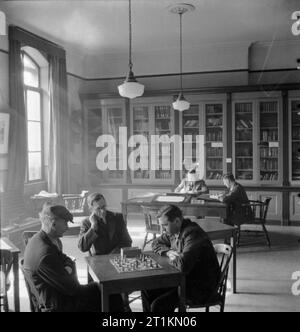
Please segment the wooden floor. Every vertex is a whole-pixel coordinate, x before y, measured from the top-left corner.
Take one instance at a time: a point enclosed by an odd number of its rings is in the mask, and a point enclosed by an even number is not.
[[[270,249],[263,243],[258,243],[241,247],[238,250],[238,294],[233,295],[229,288],[227,296],[225,311],[230,312],[236,311],[251,312],[256,311],[267,312],[271,311],[284,312],[291,311],[300,312],[300,296],[294,296],[291,291],[293,282],[292,275],[296,270],[300,271],[299,256],[300,258],[300,227],[290,227],[268,226],[272,243],[272,248]],[[81,283],[86,283],[86,268],[84,258],[85,254],[80,253],[77,247],[77,236],[63,237],[64,251],[77,258],[77,266],[79,278]],[[134,245],[141,245],[143,239],[144,229],[139,220],[131,219],[128,224],[130,233],[133,239]],[[20,283],[21,311],[29,311],[29,304],[23,278],[20,273],[21,280]],[[136,300],[131,306],[133,311],[142,311],[140,300]],[[12,302],[12,290],[10,290],[9,295],[10,308],[13,309]]]

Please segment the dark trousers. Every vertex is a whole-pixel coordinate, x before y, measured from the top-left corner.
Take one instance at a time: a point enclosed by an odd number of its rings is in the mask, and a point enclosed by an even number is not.
[[[174,312],[175,308],[178,307],[179,302],[178,289],[176,288],[159,288],[161,289],[145,290],[141,291],[142,298],[143,312]]]
[[[78,312],[101,312],[101,293],[98,284],[94,283],[89,283],[91,284],[86,285],[80,295],[73,300],[69,311]],[[109,312],[124,312],[124,303],[121,294],[114,294],[109,296]]]

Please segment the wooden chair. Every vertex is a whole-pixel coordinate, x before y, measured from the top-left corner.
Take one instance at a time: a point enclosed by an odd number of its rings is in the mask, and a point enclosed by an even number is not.
[[[55,311],[51,308],[47,308],[46,306],[41,300],[37,290],[32,280],[32,278],[31,273],[24,268],[24,263],[23,258],[20,262],[20,268],[23,274],[27,291],[29,296],[30,306],[31,312],[50,312]]]
[[[88,191],[87,191],[82,190],[81,194],[62,194],[62,199],[65,206],[74,216],[84,216],[88,214],[86,210],[86,200],[88,195]]]
[[[210,307],[216,306],[220,306],[220,312],[224,312],[226,296],[227,284],[228,275],[230,263],[232,255],[232,247],[228,245],[224,244],[215,244],[214,247],[216,253],[219,261],[221,273],[219,281],[214,291],[208,300],[204,303],[198,303],[186,301],[186,305],[187,309],[192,308],[205,308],[207,313],[210,311]]]
[[[252,233],[256,235],[257,236],[261,235],[265,237],[268,246],[271,247],[271,243],[269,235],[266,226],[267,213],[268,213],[269,206],[271,199],[269,196],[268,198],[266,198],[264,202],[260,201],[252,200],[249,201],[249,204],[246,204],[242,205],[246,208],[250,207],[252,212],[251,218],[249,218],[249,222],[247,222],[247,224],[256,225],[261,225],[262,229],[262,231],[252,230],[241,230],[241,226],[238,227],[238,244],[240,244],[241,237],[243,233]]]
[[[146,245],[156,239],[156,235],[160,235],[161,233],[161,227],[158,222],[157,215],[158,209],[153,207],[142,206],[143,211],[145,220],[146,232],[142,248],[143,251],[146,246]],[[148,238],[149,234],[151,233],[152,237],[149,241]]]
[[[0,249],[0,256],[1,254],[0,261],[0,291],[0,306],[3,307],[5,312],[8,312],[9,310],[7,293],[10,287],[9,274],[11,270],[13,261],[12,253],[8,250],[2,249]]]

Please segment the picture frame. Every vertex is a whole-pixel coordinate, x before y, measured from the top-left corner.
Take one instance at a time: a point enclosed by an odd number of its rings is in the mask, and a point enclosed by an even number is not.
[[[8,146],[9,128],[9,114],[7,113],[0,113],[0,154],[7,154],[8,152]]]

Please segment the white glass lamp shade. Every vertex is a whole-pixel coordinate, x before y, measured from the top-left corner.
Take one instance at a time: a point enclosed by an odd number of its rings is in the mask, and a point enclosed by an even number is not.
[[[181,111],[181,112],[189,109],[190,108],[190,104],[184,97],[182,93],[180,93],[177,99],[172,105],[175,110]]]
[[[144,92],[144,85],[141,84],[137,82],[132,71],[130,70],[126,79],[123,84],[118,86],[119,94],[123,97],[125,97],[131,99],[142,96]]]

